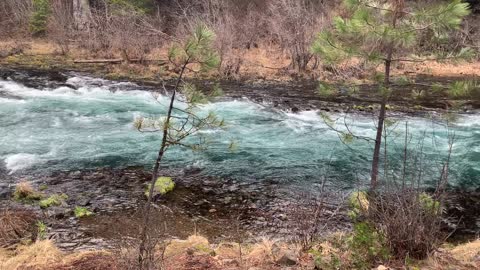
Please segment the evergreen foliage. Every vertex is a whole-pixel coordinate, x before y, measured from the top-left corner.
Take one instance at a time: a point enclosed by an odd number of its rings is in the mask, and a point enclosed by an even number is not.
[[[30,19],[30,30],[33,35],[38,36],[45,34],[45,33],[47,29],[48,18],[49,18],[51,12],[49,0],[33,0],[33,12]]]
[[[373,76],[378,85],[378,89],[381,95],[381,102],[380,111],[378,116],[377,129],[373,154],[370,186],[371,190],[375,190],[378,184],[379,167],[382,144],[383,131],[386,118],[387,103],[391,94],[391,87],[392,83],[391,74],[392,64],[405,61],[418,62],[429,60],[439,60],[469,58],[474,54],[470,48],[464,48],[447,54],[443,52],[439,55],[423,55],[417,49],[421,42],[427,42],[421,34],[428,32],[433,33],[431,42],[439,41],[435,37],[441,36],[454,29],[458,29],[464,17],[468,15],[470,11],[468,5],[460,0],[451,0],[446,3],[436,4],[407,2],[406,0],[344,0],[344,5],[348,14],[344,16],[338,16],[333,19],[333,28],[320,33],[312,46],[312,51],[321,56],[326,63],[332,65],[337,64],[349,58],[354,57],[369,63],[377,64],[382,63],[384,67],[384,73],[375,72]]]
[[[385,61],[391,52],[391,61],[420,61],[432,55],[424,56],[415,55],[423,32],[433,32],[432,39],[443,35],[448,31],[459,28],[464,17],[469,14],[469,5],[459,0],[448,1],[449,3],[436,5],[400,3],[404,1],[345,0],[344,4],[350,15],[343,17],[338,16],[333,19],[333,30],[321,32],[312,46],[312,50],[323,57],[327,63],[334,64],[351,57],[358,57],[367,61],[376,63]],[[463,48],[455,54],[445,55],[437,55],[438,58],[447,58],[470,57],[472,53],[471,48]]]
[[[204,148],[207,141],[199,133],[202,129],[211,128],[220,128],[224,126],[224,121],[216,116],[213,112],[203,115],[196,110],[198,105],[209,101],[209,99],[217,97],[222,92],[217,84],[209,91],[201,91],[194,85],[185,81],[184,76],[186,71],[197,72],[205,72],[217,67],[221,61],[213,45],[215,38],[214,32],[204,25],[198,25],[188,39],[172,47],[169,51],[169,61],[180,71],[172,92],[166,116],[155,118],[137,118],[134,124],[140,132],[159,132],[163,133],[161,144],[152,174],[152,178],[145,194],[148,198],[144,211],[144,220],[140,235],[140,242],[138,262],[139,269],[150,269],[153,258],[146,257],[148,242],[147,233],[150,223],[149,218],[152,201],[155,193],[163,195],[172,190],[175,184],[170,177],[158,177],[160,166],[166,151],[173,146],[187,147],[193,150],[200,150]],[[196,134],[196,139],[192,141],[186,139]],[[176,106],[176,100],[182,104],[181,108]],[[177,95],[179,91],[182,95]]]

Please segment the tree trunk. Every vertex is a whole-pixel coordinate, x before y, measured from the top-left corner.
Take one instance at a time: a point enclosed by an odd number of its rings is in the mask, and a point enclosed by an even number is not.
[[[383,131],[386,114],[387,93],[383,93],[382,98],[380,111],[377,124],[377,133],[376,135],[374,151],[372,163],[371,180],[371,185],[370,189],[373,191],[375,190],[378,184],[378,177],[379,167],[380,155],[382,140]],[[388,93],[390,82],[390,77],[391,61],[392,53],[390,53],[385,62],[385,79],[384,86]]]
[[[157,180],[160,166],[162,160],[165,152],[167,149],[167,144],[168,128],[172,114],[176,93],[179,87],[183,77],[186,68],[189,63],[189,58],[183,66],[179,76],[177,79],[176,84],[171,97],[170,101],[167,115],[166,122],[163,128],[163,135],[161,145],[155,164],[154,168],[152,172],[152,177],[150,183],[150,188],[148,192],[148,197],[147,202],[144,209],[143,216],[144,219],[140,233],[140,243],[138,261],[140,270],[149,269],[149,263],[146,259],[147,237],[147,232],[149,227],[150,219],[150,214],[152,201],[156,180]]]
[[[385,118],[386,118],[386,108],[390,87],[390,79],[391,67],[395,45],[393,43],[389,43],[387,49],[387,55],[384,62],[385,68],[385,77],[383,86],[385,91],[382,96],[381,106],[377,124],[377,133],[376,135],[374,151],[372,163],[371,178],[371,182],[370,191],[374,192],[376,190],[378,183],[378,178],[380,155]],[[397,24],[397,19],[401,16],[404,6],[404,0],[395,0],[394,3],[394,11],[391,26],[395,29]]]
[[[75,25],[75,29],[83,31],[88,30],[89,26],[91,13],[89,0],[73,0],[73,14]]]

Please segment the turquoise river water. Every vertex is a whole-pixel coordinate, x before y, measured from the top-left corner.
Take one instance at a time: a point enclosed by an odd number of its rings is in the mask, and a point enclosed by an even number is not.
[[[0,166],[9,174],[62,170],[78,170],[97,167],[120,167],[138,165],[150,167],[159,146],[160,134],[144,134],[135,130],[132,123],[136,117],[161,115],[164,111],[169,98],[161,94],[156,101],[150,93],[138,85],[78,76],[69,78],[68,83],[77,87],[77,91],[68,87],[49,89],[33,89],[12,81],[0,81]],[[202,135],[209,137],[210,143],[206,151],[196,152],[178,147],[167,153],[164,166],[181,168],[198,166],[206,174],[223,178],[234,178],[244,181],[272,181],[276,183],[307,187],[326,179],[329,184],[345,187],[353,187],[368,180],[370,162],[373,144],[363,140],[355,140],[348,144],[342,144],[337,133],[329,128],[317,111],[306,111],[295,114],[282,111],[244,99],[240,100],[225,99],[198,107],[201,112],[212,111],[225,119],[228,127],[224,130],[205,130]],[[451,183],[468,188],[477,188],[480,184],[480,114],[461,115],[448,129],[439,117],[418,117],[396,116],[395,123],[391,126],[387,143],[389,151],[389,164],[388,175],[399,178],[404,147],[406,121],[410,132],[408,144],[411,167],[423,167],[425,181],[435,181],[448,154],[448,134],[455,134],[451,166]],[[346,129],[342,123],[346,121],[355,134],[373,138],[375,131],[373,116],[331,114],[331,119],[338,119],[337,129]],[[233,151],[228,147],[232,140],[236,142],[236,147]],[[409,166],[408,173],[414,171]]]

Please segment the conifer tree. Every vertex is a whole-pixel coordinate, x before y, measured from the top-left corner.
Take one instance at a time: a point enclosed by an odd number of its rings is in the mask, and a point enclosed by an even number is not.
[[[224,122],[213,113],[205,115],[197,113],[196,109],[198,105],[220,95],[222,90],[217,86],[206,93],[199,90],[196,86],[185,81],[184,76],[186,71],[207,71],[217,67],[220,61],[217,53],[213,48],[215,33],[203,25],[199,25],[186,41],[172,47],[169,53],[169,60],[179,71],[170,99],[166,115],[158,118],[137,118],[134,124],[137,129],[142,132],[158,132],[162,134],[160,146],[153,170],[151,180],[146,193],[147,201],[144,208],[143,217],[144,218],[140,234],[140,243],[138,260],[140,269],[150,269],[153,254],[147,254],[148,230],[150,226],[150,215],[153,196],[158,182],[165,182],[166,177],[159,177],[160,166],[167,150],[174,146],[185,147],[194,150],[198,150],[204,148],[205,140],[201,138],[193,144],[186,139],[202,130],[208,128],[220,128],[224,126]],[[174,105],[179,101],[183,104],[182,109]],[[171,189],[171,183],[167,183],[168,188],[164,188],[166,193]]]
[[[355,57],[371,63],[383,65],[383,73],[378,81],[378,89],[381,95],[380,108],[377,121],[375,144],[372,162],[370,187],[373,192],[377,188],[378,182],[380,155],[382,143],[382,137],[386,116],[387,105],[392,92],[392,85],[397,84],[392,79],[391,72],[392,64],[403,62],[420,62],[434,60],[459,59],[472,56],[472,49],[464,48],[455,52],[443,53],[441,55],[425,54],[416,50],[421,43],[426,41],[420,37],[426,32],[431,33],[431,42],[437,42],[439,37],[460,27],[464,17],[469,14],[469,5],[459,0],[450,0],[445,3],[430,3],[419,1],[414,3],[403,0],[344,0],[348,15],[335,17],[332,29],[320,33],[312,46],[312,50],[319,55],[329,64],[339,63],[348,58]]]
[[[35,36],[40,36],[46,33],[48,20],[51,12],[50,2],[47,0],[33,0],[32,4],[33,6],[33,11],[30,20],[30,29],[31,33]]]

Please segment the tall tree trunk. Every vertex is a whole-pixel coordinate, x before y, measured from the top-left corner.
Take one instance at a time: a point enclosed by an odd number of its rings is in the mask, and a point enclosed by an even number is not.
[[[391,65],[393,57],[394,49],[395,45],[393,43],[389,43],[387,49],[387,54],[384,62],[385,70],[385,77],[383,86],[385,91],[382,96],[381,106],[377,124],[377,131],[373,156],[372,162],[371,179],[370,190],[375,191],[378,185],[379,164],[380,158],[380,154],[382,142],[382,138],[384,126],[386,115],[386,108],[390,87],[391,82],[390,81]],[[397,21],[402,14],[404,8],[404,4],[405,0],[391,0],[394,7],[391,26],[396,29]]]
[[[140,270],[149,269],[149,263],[146,259],[147,243],[147,232],[149,227],[150,219],[150,214],[153,195],[156,181],[157,181],[160,165],[163,158],[164,154],[167,149],[167,142],[168,130],[174,106],[175,97],[183,77],[183,75],[188,64],[189,65],[190,57],[183,66],[180,73],[179,78],[178,76],[170,101],[166,121],[163,128],[163,135],[161,145],[155,164],[154,168],[152,172],[152,177],[150,183],[150,188],[148,192],[148,196],[146,204],[144,209],[143,216],[144,219],[140,233],[140,241],[138,261]]]
[[[81,31],[88,30],[90,22],[90,19],[91,13],[89,0],[73,0],[73,15],[76,29]]]
[[[385,61],[385,74],[384,87],[386,92],[382,94],[382,98],[380,112],[378,117],[377,128],[377,133],[376,135],[374,151],[372,163],[371,178],[371,191],[375,190],[378,184],[379,165],[380,159],[380,155],[385,118],[386,118],[386,106],[388,98],[388,92],[390,85],[390,77],[392,53],[393,49],[389,51],[387,58]]]

